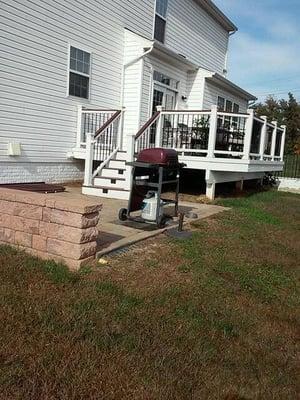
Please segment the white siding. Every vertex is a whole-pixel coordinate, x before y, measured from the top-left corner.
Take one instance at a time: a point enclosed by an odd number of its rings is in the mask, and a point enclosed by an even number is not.
[[[141,124],[147,119],[148,115],[146,108],[149,104],[148,99],[145,99],[144,92],[149,86],[149,77],[145,72],[146,64],[143,56],[144,52],[144,48],[150,47],[151,42],[125,29],[124,63],[124,82],[123,103],[126,110],[124,117],[124,135],[130,134],[132,135],[137,133]]]
[[[188,74],[187,89],[187,94],[188,100],[187,104],[189,109],[192,110],[200,110],[204,109],[203,106],[204,89],[205,81],[205,76],[208,74],[201,70],[200,70],[195,72],[191,72]]]
[[[100,108],[120,108],[122,71],[124,48],[124,27],[129,28],[150,39],[152,38],[154,1],[134,0],[121,1],[87,0],[81,2],[74,0],[66,0],[62,2],[57,0],[1,0],[0,5],[0,139],[0,162],[68,162],[67,153],[75,145],[76,133],[77,104],[96,106]],[[68,47],[69,43],[92,53],[91,100],[87,100],[67,96],[67,79]],[[12,158],[7,156],[7,143],[13,140],[20,141],[22,145],[22,157]]]
[[[210,109],[211,105],[217,105],[217,102],[218,96],[224,97],[226,99],[230,100],[234,103],[235,103],[239,104],[240,108],[240,112],[246,112],[248,107],[248,101],[236,95],[235,95],[229,91],[223,89],[210,83],[206,82],[205,84],[204,99],[203,108],[206,109]]]
[[[228,32],[204,10],[193,0],[169,0],[167,20],[166,37],[165,44],[174,51],[185,56],[203,68],[216,72],[222,73],[225,66],[225,60],[228,44]]]

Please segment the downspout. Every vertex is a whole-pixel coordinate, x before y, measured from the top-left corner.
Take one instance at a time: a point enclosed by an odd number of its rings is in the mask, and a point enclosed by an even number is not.
[[[227,76],[228,68],[228,63],[229,47],[229,43],[230,37],[234,35],[237,31],[238,30],[235,30],[230,32],[229,31],[227,46],[225,58],[225,62],[224,66],[223,75],[225,77]]]

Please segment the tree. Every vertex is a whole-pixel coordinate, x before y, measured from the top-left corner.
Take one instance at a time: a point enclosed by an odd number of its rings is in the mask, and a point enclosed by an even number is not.
[[[275,99],[273,96],[269,96],[264,103],[258,103],[253,106],[257,115],[260,116],[267,116],[269,123],[276,119],[279,123],[279,125],[287,125],[286,149],[286,153],[300,153],[300,105],[292,93],[288,93],[288,100],[283,99],[279,100]]]

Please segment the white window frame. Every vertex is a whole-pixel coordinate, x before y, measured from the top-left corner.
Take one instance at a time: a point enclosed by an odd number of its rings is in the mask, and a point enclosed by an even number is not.
[[[67,80],[66,97],[69,98],[76,99],[80,99],[81,101],[85,101],[90,102],[91,98],[91,92],[92,70],[92,58],[93,54],[91,50],[77,43],[72,42],[71,44],[69,41],[68,46],[68,50],[67,71]],[[90,54],[89,74],[87,74],[71,69],[70,66],[71,47],[72,47]],[[88,98],[81,97],[72,95],[69,93],[70,77],[70,73],[72,73],[83,76],[89,78],[88,91]]]
[[[225,110],[226,102],[226,98],[222,96],[218,96],[217,101],[218,111],[220,112],[224,112]],[[224,101],[224,106],[223,110],[220,110],[219,107],[219,99],[225,100]]]
[[[163,20],[165,21],[165,25],[164,40],[165,41],[159,43],[165,44],[166,39],[167,27],[167,19],[169,7],[169,0],[167,0],[168,2],[167,8],[166,15],[165,17],[161,15],[161,14],[156,11],[157,7],[157,0],[156,0],[154,6],[154,15],[153,32],[153,39],[156,40],[155,37],[156,20],[156,16],[157,16]]]

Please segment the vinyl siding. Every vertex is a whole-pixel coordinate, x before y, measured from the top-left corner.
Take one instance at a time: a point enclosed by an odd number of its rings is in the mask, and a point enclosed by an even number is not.
[[[240,112],[246,112],[248,107],[248,102],[242,98],[236,95],[217,86],[207,82],[205,84],[204,99],[203,109],[210,109],[211,105],[217,105],[217,100],[219,95],[220,96],[237,104],[239,104],[240,108]]]
[[[13,0],[1,0],[0,5],[0,155],[0,161],[66,162],[68,153],[75,144],[77,121],[77,104],[102,108],[119,108],[121,99],[122,68],[124,57],[124,28],[126,27],[150,39],[152,38],[154,1],[134,0],[108,2],[104,0],[86,0],[82,2],[71,0],[60,1],[56,0]],[[72,97],[67,97],[67,82],[68,48],[69,44],[92,53],[90,100]],[[22,157],[12,158],[7,156],[7,144],[11,141],[21,141]]]
[[[225,60],[228,44],[228,32],[193,0],[169,0],[165,44],[174,51],[185,56],[203,68],[216,72],[222,73],[225,66]]]
[[[205,80],[205,76],[208,74],[203,71],[199,70],[200,71],[191,72],[188,74],[187,87],[187,104],[189,109],[192,110],[200,110],[204,109],[203,106],[204,88]]]
[[[144,47],[148,47],[150,42],[135,34],[125,29],[124,61],[125,64],[124,69],[124,94],[123,103],[126,110],[124,118],[124,135],[136,134],[140,126],[147,117],[148,113],[145,109],[147,101],[144,95],[144,92],[149,86],[148,76],[145,72],[145,61],[142,57],[144,53]]]

